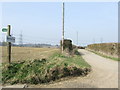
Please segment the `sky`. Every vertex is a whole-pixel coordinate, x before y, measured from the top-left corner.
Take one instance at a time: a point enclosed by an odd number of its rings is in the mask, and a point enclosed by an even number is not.
[[[0,20],[1,18],[0,23],[2,27],[0,27],[0,29],[4,28],[5,26],[6,28],[9,23],[11,26],[11,34],[16,37],[16,43],[19,43],[20,39],[19,40],[21,32],[23,36],[23,43],[45,43],[54,45],[59,44],[62,37],[62,3],[60,2],[3,2],[5,3],[0,3],[0,13],[1,11]],[[93,43],[114,42],[118,42],[118,3],[116,2],[65,2],[65,38],[67,39],[71,39],[73,43],[73,44],[77,44],[77,31],[78,33],[78,45],[84,46]],[[2,41],[5,39],[6,33],[4,33],[0,30],[0,41]]]

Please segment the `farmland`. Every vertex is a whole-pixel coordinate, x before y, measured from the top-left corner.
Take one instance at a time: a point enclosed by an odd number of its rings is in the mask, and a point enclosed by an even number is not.
[[[3,51],[2,58],[3,58],[2,73],[3,77],[2,78],[3,84],[15,84],[19,83],[26,84],[34,84],[47,83],[54,80],[59,79],[63,77],[70,76],[77,76],[81,75],[84,76],[88,74],[91,70],[91,66],[79,55],[74,54],[71,56],[66,56],[65,54],[61,54],[60,49],[56,48],[41,48],[23,47],[12,47],[12,62],[13,63],[9,64],[6,62],[7,54],[6,55],[7,48],[5,47],[1,47]]]
[[[11,58],[12,62],[17,61],[25,60],[29,60],[38,59],[47,58],[54,53],[59,51],[59,49],[55,48],[40,48],[26,47],[12,47]],[[0,47],[1,50],[2,48],[2,54],[0,51],[0,55],[2,55],[2,60],[3,64],[5,62],[7,62],[7,48],[5,45],[4,47]]]

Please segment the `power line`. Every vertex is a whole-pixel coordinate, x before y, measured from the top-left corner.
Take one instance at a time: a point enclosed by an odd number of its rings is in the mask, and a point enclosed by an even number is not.
[[[32,39],[35,38],[43,40],[60,40],[60,38],[55,38],[47,37],[49,38],[36,36],[24,35],[24,38],[27,38]],[[18,35],[19,34],[14,34],[15,37],[19,37],[20,39],[20,34]],[[23,37],[23,34],[22,35]],[[34,40],[35,40],[36,39],[34,39]]]

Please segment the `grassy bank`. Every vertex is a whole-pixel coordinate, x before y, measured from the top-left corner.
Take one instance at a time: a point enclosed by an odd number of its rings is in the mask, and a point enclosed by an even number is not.
[[[112,59],[113,57],[113,60],[117,60],[114,58],[118,58],[119,52],[120,54],[119,50],[120,52],[120,43],[98,43],[94,44],[91,44],[87,46],[87,48],[93,51],[97,52],[101,54],[105,54],[101,56],[107,57],[108,55],[109,57],[108,58]],[[106,56],[104,56],[104,55],[105,55]]]
[[[120,58],[117,58],[105,55],[98,52],[97,52],[87,49],[89,51],[101,56],[105,58],[106,58],[116,61],[120,61]]]
[[[24,61],[14,62],[9,65],[4,63],[2,67],[2,73],[3,77],[2,78],[3,84],[10,83],[10,84],[25,83],[34,84],[43,83],[47,83],[63,77],[70,76],[87,75],[90,70],[90,65],[86,63],[82,57],[78,55],[75,55],[71,57],[65,56],[58,52],[52,55],[47,59],[35,59],[31,61]]]

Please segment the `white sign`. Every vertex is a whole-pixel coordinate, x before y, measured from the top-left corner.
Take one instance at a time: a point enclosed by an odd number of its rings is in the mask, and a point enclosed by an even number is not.
[[[7,36],[7,40],[6,38],[7,42],[15,43],[15,37],[9,36]]]

